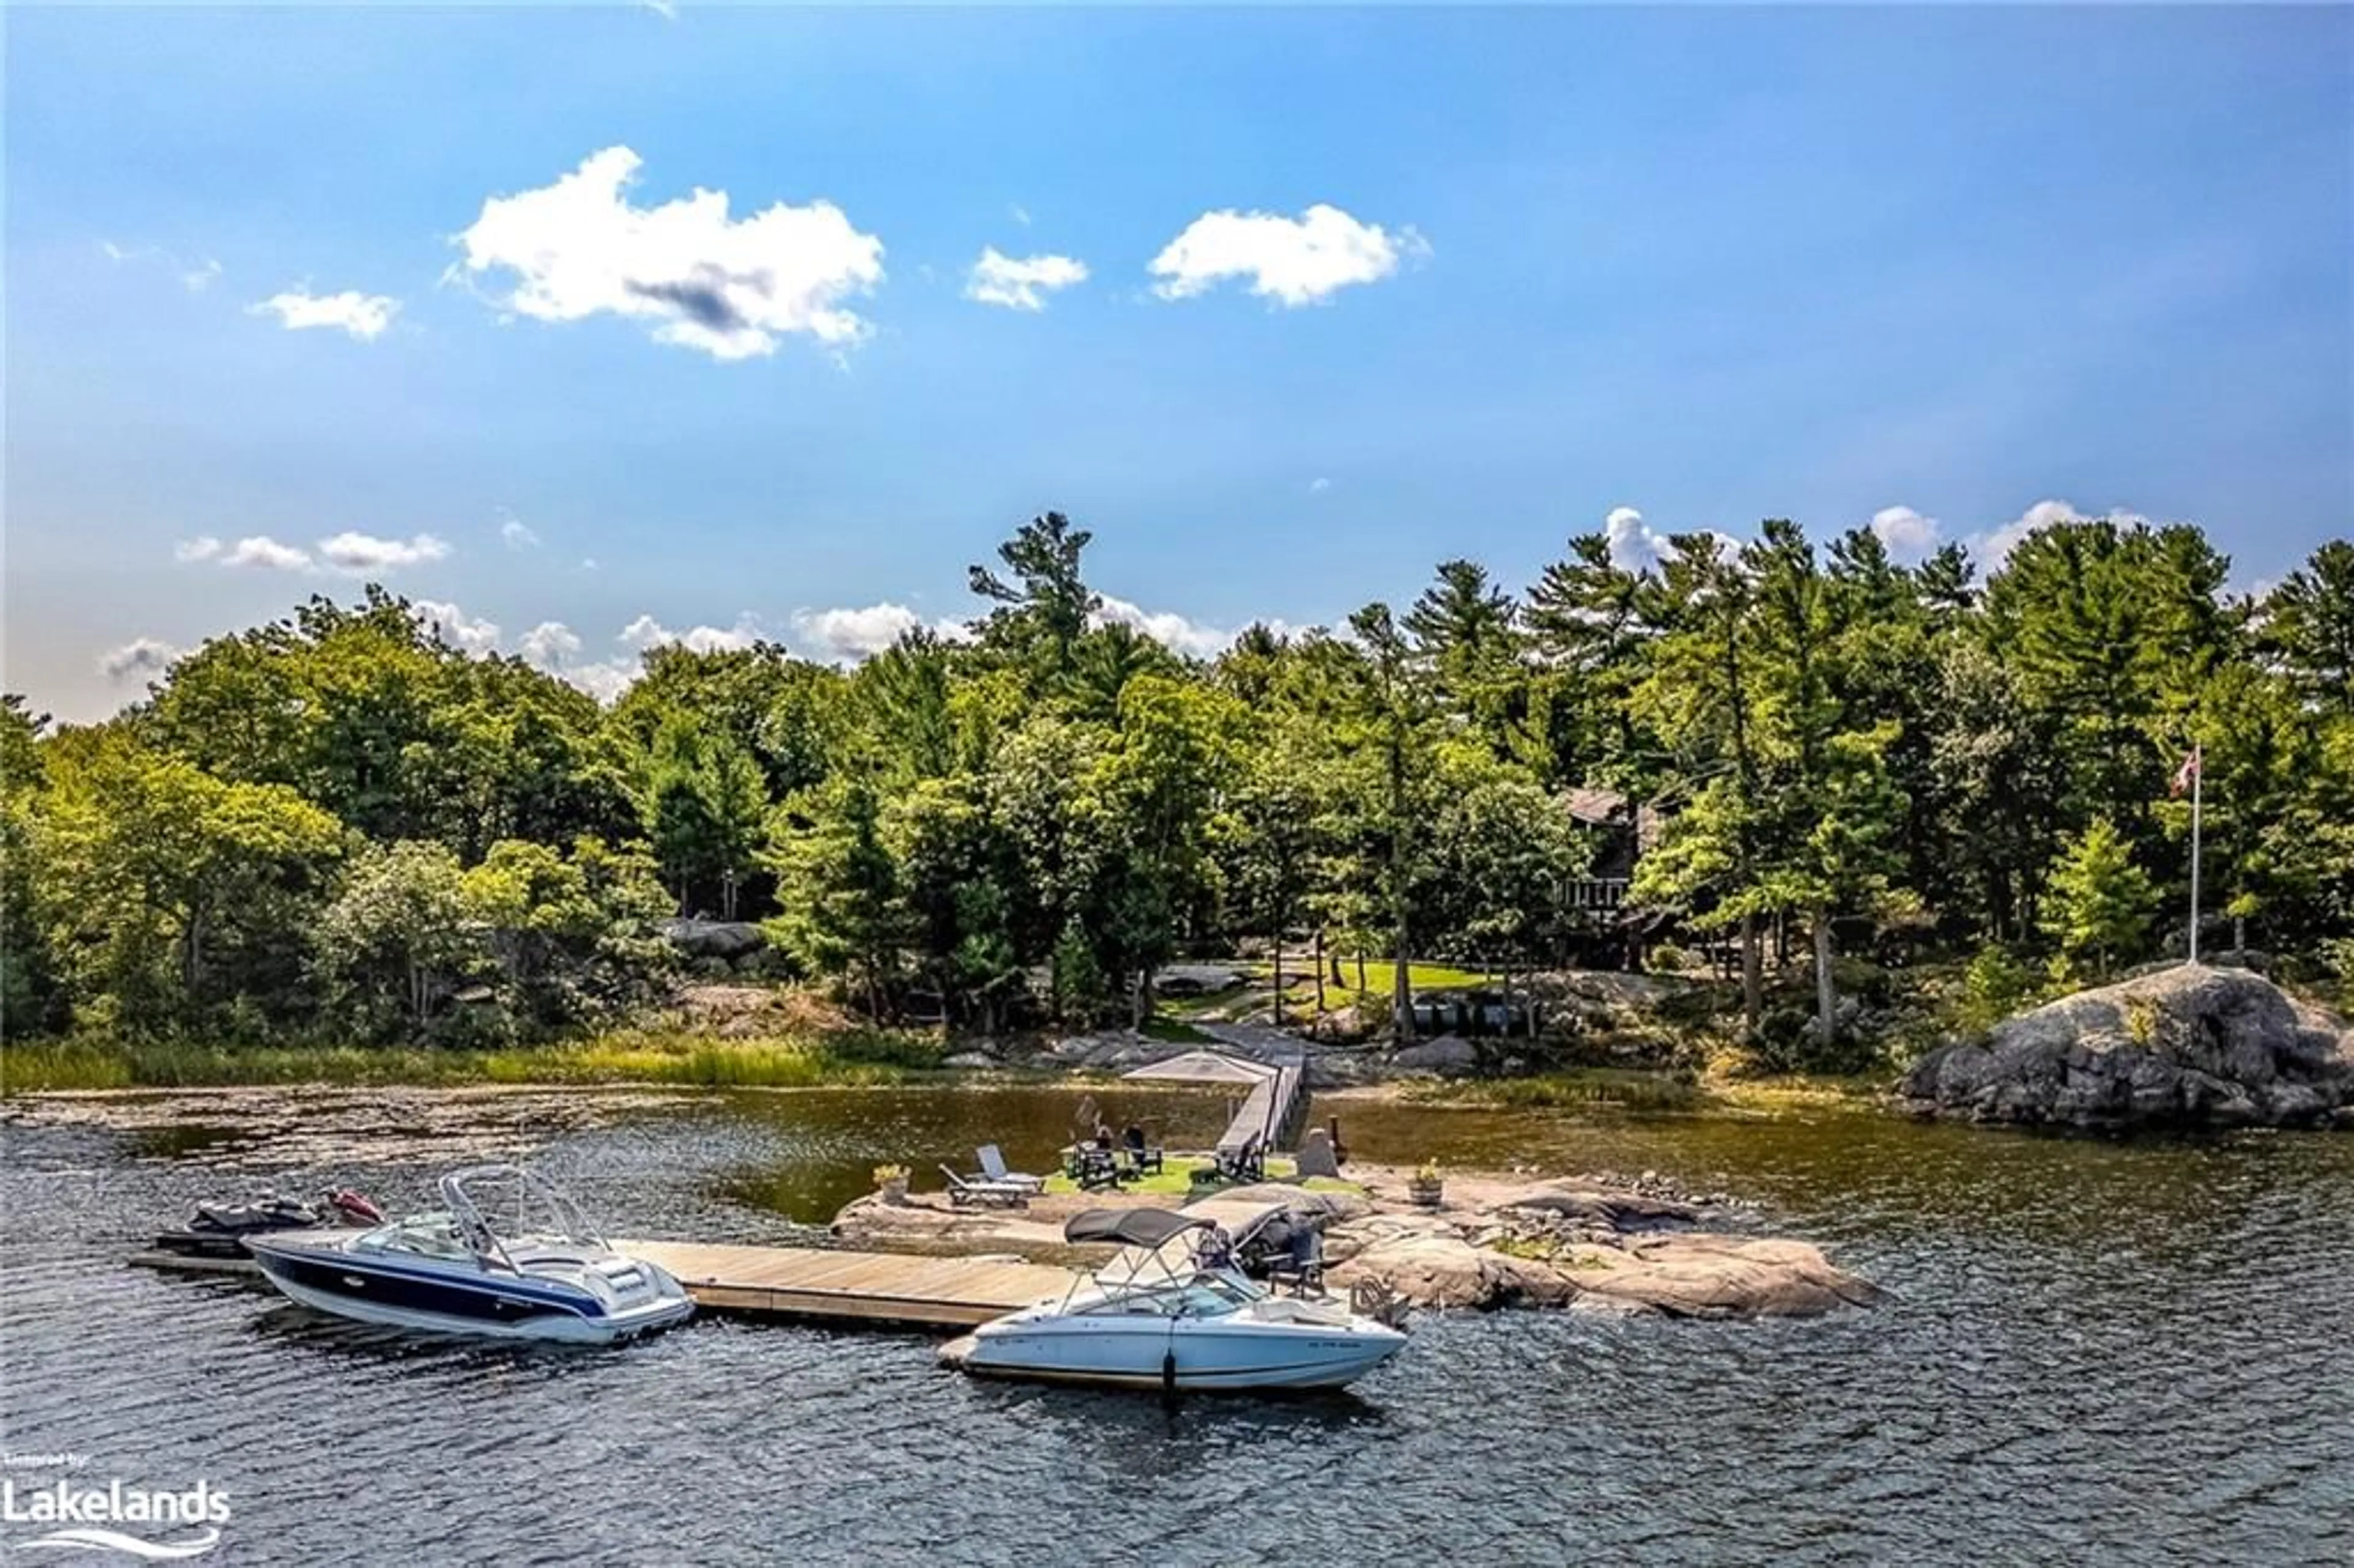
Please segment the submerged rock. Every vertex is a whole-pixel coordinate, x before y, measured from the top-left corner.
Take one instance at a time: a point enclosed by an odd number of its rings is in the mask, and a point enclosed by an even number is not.
[[[2085,1128],[2344,1124],[2354,1107],[2354,1031],[2323,1010],[2301,1002],[2253,971],[2182,965],[2079,993],[2005,1020],[1980,1040],[1956,1043],[1930,1052],[1906,1075],[1897,1093],[1905,1108],[1921,1117]]]

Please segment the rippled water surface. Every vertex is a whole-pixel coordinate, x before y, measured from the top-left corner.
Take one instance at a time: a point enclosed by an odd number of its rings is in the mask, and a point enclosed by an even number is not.
[[[1407,1351],[1344,1395],[1299,1402],[1157,1400],[971,1382],[936,1370],[925,1336],[707,1319],[642,1344],[586,1353],[405,1338],[312,1317],[245,1283],[144,1274],[122,1257],[200,1197],[348,1181],[407,1206],[459,1160],[530,1155],[566,1179],[616,1233],[782,1241],[863,1189],[876,1160],[964,1163],[985,1139],[1036,1170],[1065,1138],[1076,1091],[779,1093],[331,1093],[13,1102],[0,1114],[0,1433],[9,1452],[88,1454],[90,1474],[165,1487],[207,1477],[235,1510],[208,1563],[884,1563],[2339,1562],[2354,1559],[2354,1137],[2253,1135],[2201,1145],[2062,1142],[1829,1113],[1750,1122],[1342,1107],[1350,1145],[1371,1159],[1659,1172],[1756,1201],[1760,1225],[1815,1239],[1893,1293],[1881,1309],[1808,1323],[1704,1324],[1535,1313],[1419,1317]],[[1206,1138],[1224,1119],[1214,1096],[1119,1099],[1177,1143]]]

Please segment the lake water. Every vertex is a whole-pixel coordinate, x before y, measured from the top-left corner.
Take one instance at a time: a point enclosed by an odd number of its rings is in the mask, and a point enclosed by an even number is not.
[[[436,1173],[467,1159],[532,1156],[570,1183],[615,1233],[781,1241],[863,1190],[876,1161],[965,1163],[983,1139],[1038,1170],[1066,1137],[1076,1090],[773,1094],[337,1092],[9,1102],[0,1112],[0,1439],[10,1455],[87,1455],[80,1479],[226,1491],[234,1512],[207,1563],[969,1563],[2032,1562],[2347,1563],[2354,1551],[2354,1137],[2253,1134],[2205,1144],[2065,1142],[1825,1111],[1757,1121],[1342,1106],[1347,1142],[1369,1160],[1645,1171],[1755,1201],[1756,1225],[1812,1239],[1892,1293],[1881,1308],[1808,1322],[1712,1324],[1533,1313],[1418,1316],[1407,1351],[1345,1394],[1299,1402],[1158,1400],[970,1381],[936,1369],[927,1336],[706,1319],[644,1343],[588,1353],[401,1338],[306,1315],[252,1286],[129,1269],[122,1255],[203,1197],[349,1182],[398,1207],[422,1202]],[[1225,1118],[1215,1096],[1106,1096],[1116,1120],[1149,1119],[1173,1143],[1207,1139]],[[58,1473],[10,1467],[20,1491]]]

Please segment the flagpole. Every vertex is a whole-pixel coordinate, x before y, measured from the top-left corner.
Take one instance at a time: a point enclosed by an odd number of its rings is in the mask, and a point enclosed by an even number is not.
[[[2203,769],[2202,747],[2194,741],[2191,763],[2193,801],[2190,870],[2190,907],[2188,949],[2189,963],[2195,966],[2199,962],[2200,874],[2200,823]]]

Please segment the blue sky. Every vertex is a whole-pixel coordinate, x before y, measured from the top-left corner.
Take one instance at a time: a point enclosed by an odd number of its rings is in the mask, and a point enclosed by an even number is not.
[[[1611,514],[1630,556],[1663,533],[1795,515],[1822,536],[1882,515],[1893,538],[2001,540],[2060,507],[2200,520],[2232,552],[2242,584],[2277,576],[2354,519],[2354,20],[2345,9],[775,11],[682,4],[673,18],[651,10],[9,10],[6,16],[6,683],[64,716],[93,717],[134,695],[162,654],[376,577],[448,610],[455,636],[530,655],[607,690],[651,639],[769,634],[820,656],[854,653],[898,624],[968,613],[962,570],[1032,512],[1058,506],[1094,528],[1097,585],[1182,644],[1204,649],[1252,618],[1331,622],[1370,598],[1411,599],[1443,556],[1472,554],[1515,585]],[[985,247],[1041,279],[1034,310],[970,298]],[[612,148],[635,155],[629,183],[537,196]]]

